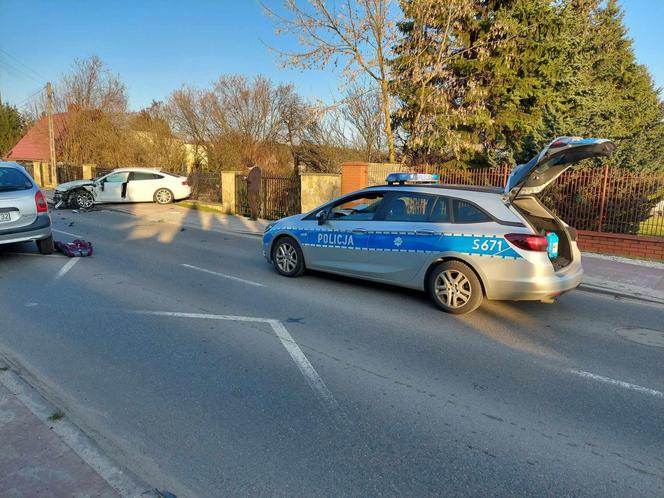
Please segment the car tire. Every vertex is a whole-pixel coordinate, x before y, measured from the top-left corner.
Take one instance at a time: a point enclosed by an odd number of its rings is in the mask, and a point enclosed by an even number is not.
[[[77,209],[91,209],[94,203],[94,197],[92,193],[84,189],[79,189],[74,191],[72,195],[73,203]]]
[[[465,314],[471,312],[480,306],[483,299],[483,290],[480,280],[472,268],[463,262],[455,260],[449,260],[436,265],[429,274],[427,281],[427,290],[432,301],[443,311],[454,314]]]
[[[272,252],[272,258],[273,264],[277,272],[282,275],[288,277],[299,277],[304,273],[306,268],[302,251],[298,243],[291,237],[283,237],[278,240],[274,246]]]
[[[155,192],[154,196],[154,200],[157,204],[164,205],[172,203],[174,199],[173,193],[169,189],[165,188],[160,188]]]
[[[52,235],[47,238],[35,241],[38,249],[39,253],[43,255],[48,255],[53,253],[55,249],[54,246],[54,240]]]

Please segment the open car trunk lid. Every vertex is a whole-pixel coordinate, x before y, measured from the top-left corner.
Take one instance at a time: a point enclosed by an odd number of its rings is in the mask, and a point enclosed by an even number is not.
[[[510,175],[505,187],[505,195],[510,202],[520,195],[530,195],[539,193],[548,185],[555,180],[565,171],[584,159],[595,157],[610,156],[616,147],[614,143],[606,139],[597,138],[559,137],[549,144],[538,154],[525,164],[516,166]]]

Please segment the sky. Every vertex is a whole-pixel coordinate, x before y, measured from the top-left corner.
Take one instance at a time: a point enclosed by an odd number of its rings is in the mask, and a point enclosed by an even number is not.
[[[272,20],[264,15],[259,0],[189,0],[185,1],[155,0],[110,1],[106,0],[0,0],[0,18],[3,22],[0,38],[0,93],[2,100],[21,107],[50,80],[55,82],[71,68],[74,59],[97,55],[126,83],[131,109],[137,110],[150,104],[152,100],[162,100],[184,83],[202,88],[207,86],[221,74],[239,73],[251,76],[263,73],[277,83],[292,83],[305,98],[332,102],[339,93],[339,78],[332,70],[305,71],[281,67],[276,55],[269,47],[289,48],[289,39],[275,34]],[[664,88],[664,56],[662,30],[664,23],[664,0],[621,0],[638,61],[647,66],[657,86]],[[279,8],[282,0],[264,0],[266,4]]]

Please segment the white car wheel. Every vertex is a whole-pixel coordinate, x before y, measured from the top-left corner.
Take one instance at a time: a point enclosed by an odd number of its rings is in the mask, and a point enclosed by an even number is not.
[[[155,202],[162,205],[171,203],[173,200],[173,195],[170,190],[165,188],[160,188],[162,189],[157,190],[154,196]]]
[[[88,209],[92,207],[94,203],[94,196],[89,191],[80,189],[82,190],[77,190],[74,194],[74,203],[78,209]]]

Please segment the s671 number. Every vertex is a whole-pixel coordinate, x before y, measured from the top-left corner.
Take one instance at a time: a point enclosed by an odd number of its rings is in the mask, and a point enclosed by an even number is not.
[[[503,241],[498,239],[473,239],[472,246],[473,250],[480,250],[484,252],[491,252],[498,251],[498,252],[502,250]]]

